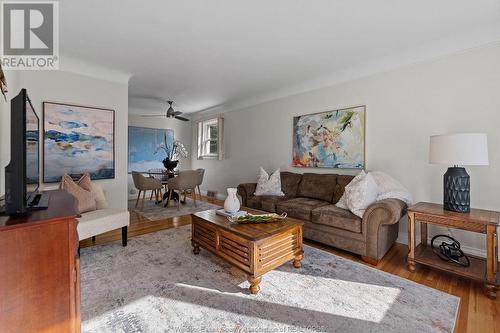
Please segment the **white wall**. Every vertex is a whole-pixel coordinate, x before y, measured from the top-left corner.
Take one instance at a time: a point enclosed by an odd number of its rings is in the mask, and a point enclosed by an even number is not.
[[[428,164],[428,144],[430,135],[452,132],[488,132],[490,159],[490,167],[468,167],[471,178],[471,206],[480,208],[500,210],[500,153],[499,149],[500,135],[498,128],[500,121],[500,43],[447,57],[305,93],[296,95],[235,111],[222,113],[225,120],[225,145],[226,159],[222,161],[192,159],[192,168],[206,168],[206,176],[203,189],[214,189],[225,194],[226,187],[233,187],[242,182],[256,181],[259,165],[271,171],[277,168],[299,172],[322,172],[345,173],[350,171],[317,169],[300,169],[291,167],[292,147],[292,120],[293,116],[359,105],[367,105],[366,148],[366,164],[368,170],[382,170],[399,180],[410,190],[416,201],[442,202],[442,177],[447,167]],[[453,235],[473,250],[484,250],[484,237],[453,231]],[[406,242],[406,221],[402,219],[399,241]],[[196,151],[196,127],[192,126],[192,152]],[[210,117],[198,113],[197,119]]]
[[[183,143],[188,150],[189,154],[188,158],[184,159],[180,159],[178,166],[179,170],[186,170],[191,169],[191,122],[186,122],[174,119],[141,117],[140,114],[153,114],[158,113],[158,109],[154,110],[147,108],[142,108],[134,105],[134,107],[130,107],[129,121],[128,125],[133,126],[151,128],[172,129],[174,132],[174,139]],[[129,175],[128,185],[129,195],[135,194],[133,183],[131,176]]]
[[[126,82],[120,83],[97,79],[82,75],[60,71],[20,71],[19,76],[19,82],[16,91],[12,90],[12,94],[17,94],[20,88],[26,88],[38,115],[42,119],[42,101],[63,102],[80,105],[101,107],[115,110],[115,179],[97,181],[105,188],[110,206],[116,208],[127,208],[127,167],[128,105],[128,86]],[[3,174],[3,168],[11,158],[3,152],[5,147],[9,147],[10,135],[10,121],[2,119],[2,130],[1,139],[2,155],[1,166]],[[41,188],[55,188],[57,184],[45,184]],[[6,132],[9,132],[7,141],[5,140]],[[39,170],[44,170],[42,165]],[[4,177],[0,174],[2,181]]]

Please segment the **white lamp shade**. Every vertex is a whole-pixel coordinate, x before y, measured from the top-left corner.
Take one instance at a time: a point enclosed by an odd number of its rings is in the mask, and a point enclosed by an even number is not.
[[[430,137],[429,162],[435,164],[458,165],[488,165],[489,163],[488,155],[487,136],[485,133],[459,133],[461,134],[438,135]]]

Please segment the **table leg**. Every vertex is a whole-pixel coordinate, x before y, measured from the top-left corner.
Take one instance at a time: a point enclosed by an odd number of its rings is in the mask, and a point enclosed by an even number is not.
[[[412,272],[416,270],[415,254],[416,242],[415,237],[416,239],[415,230],[415,217],[414,213],[410,212],[408,214],[408,243],[409,251],[407,261],[407,266],[408,270]]]
[[[248,281],[250,284],[249,290],[251,294],[257,294],[260,290],[259,284],[260,284],[262,278],[260,277],[262,276],[254,276],[252,275],[248,277]]]
[[[200,253],[200,247],[196,242],[192,241],[193,251],[194,254],[197,255]]]
[[[424,222],[420,222],[421,234],[421,243],[423,246],[427,246],[428,242],[428,227],[427,223]]]
[[[301,261],[303,260],[304,256],[303,254],[300,254],[296,256],[293,261],[293,266],[296,268],[301,268]]]
[[[496,298],[497,285],[496,284],[496,273],[498,262],[498,255],[496,247],[497,240],[496,225],[487,225],[486,245],[487,253],[487,259],[486,257],[487,264],[486,279],[487,281],[485,287],[486,294],[489,298],[494,299]]]

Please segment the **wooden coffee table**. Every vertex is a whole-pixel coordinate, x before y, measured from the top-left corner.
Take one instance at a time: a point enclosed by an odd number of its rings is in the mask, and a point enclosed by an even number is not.
[[[208,210],[192,214],[192,245],[194,254],[199,254],[201,247],[213,253],[248,274],[249,289],[252,294],[257,294],[260,289],[259,285],[263,274],[280,266],[287,262],[293,260],[294,268],[300,268],[303,257],[302,221],[296,219],[288,218],[279,222],[248,224],[230,223],[226,217],[217,215],[215,210]],[[266,213],[255,210],[247,209],[252,214]]]

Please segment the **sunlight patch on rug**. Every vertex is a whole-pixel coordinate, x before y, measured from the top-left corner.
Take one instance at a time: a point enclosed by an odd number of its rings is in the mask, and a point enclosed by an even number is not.
[[[459,301],[457,297],[334,255],[305,245],[305,256],[300,269],[295,269],[290,262],[265,274],[260,285],[261,291],[256,295],[249,295],[247,278],[244,273],[204,250],[198,255],[193,255],[190,243],[190,226],[186,226],[132,238],[127,247],[111,244],[81,249],[82,332],[196,332],[204,331],[227,332],[291,331],[300,332],[365,332],[453,332]]]

